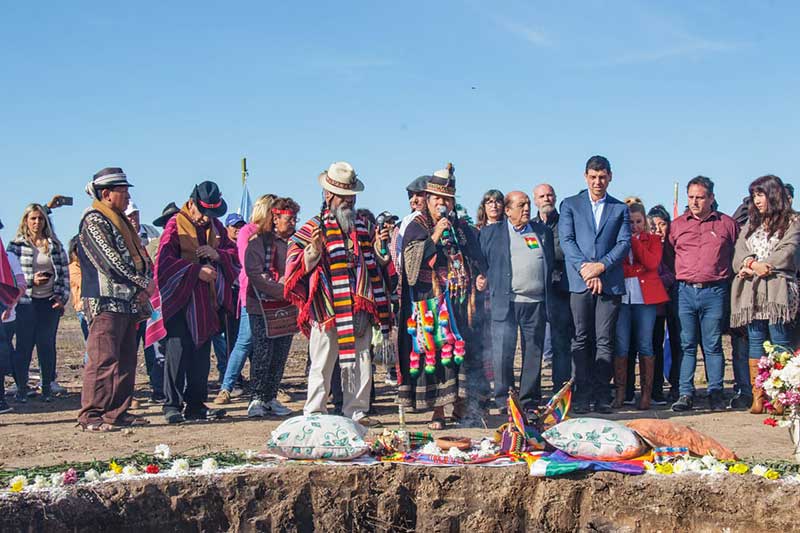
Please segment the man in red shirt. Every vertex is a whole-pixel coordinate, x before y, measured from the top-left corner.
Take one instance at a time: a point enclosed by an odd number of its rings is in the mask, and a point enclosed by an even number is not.
[[[729,280],[733,274],[732,259],[739,226],[732,218],[714,209],[713,183],[708,177],[698,176],[689,181],[687,188],[688,211],[676,219],[671,226],[669,240],[675,251],[675,266],[678,283],[678,303],[681,332],[682,358],[680,371],[679,398],[672,406],[673,411],[692,410],[693,404],[697,343],[702,342],[708,379],[708,391],[711,410],[725,410],[723,391],[724,359],[722,347],[722,334],[725,328],[726,304],[729,297]]]

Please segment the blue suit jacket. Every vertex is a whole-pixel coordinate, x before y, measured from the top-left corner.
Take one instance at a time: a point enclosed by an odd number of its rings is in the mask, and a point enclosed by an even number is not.
[[[558,228],[561,246],[564,253],[570,292],[579,293],[586,291],[587,287],[580,274],[580,269],[583,263],[592,262],[602,262],[605,266],[605,272],[600,276],[603,286],[603,293],[613,295],[625,295],[624,277],[622,264],[630,249],[631,234],[628,206],[607,194],[599,226],[595,228],[594,217],[588,192],[584,190],[576,195],[565,199],[561,204]]]
[[[512,296],[511,287],[511,259],[509,230],[507,220],[502,221],[482,228],[479,238],[481,249],[488,264],[487,276],[491,302],[491,319],[497,321],[505,321],[508,315]],[[550,300],[549,295],[551,288],[551,275],[554,259],[554,248],[552,231],[544,224],[531,220],[530,225],[542,246],[545,260],[545,304]]]

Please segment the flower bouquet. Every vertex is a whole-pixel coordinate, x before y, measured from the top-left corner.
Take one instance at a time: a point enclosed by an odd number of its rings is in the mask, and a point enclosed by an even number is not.
[[[759,373],[756,379],[756,387],[762,388],[769,399],[764,403],[765,408],[770,412],[771,416],[765,420],[765,424],[773,426],[788,427],[791,439],[794,445],[794,460],[800,464],[800,350],[794,352],[765,341],[764,346],[766,354],[759,361]]]

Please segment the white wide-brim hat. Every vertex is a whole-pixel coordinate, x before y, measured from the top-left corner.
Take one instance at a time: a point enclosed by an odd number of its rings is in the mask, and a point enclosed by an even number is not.
[[[364,184],[358,178],[352,166],[346,162],[335,162],[325,171],[319,175],[318,180],[322,188],[335,194],[346,196],[353,195],[364,190]]]

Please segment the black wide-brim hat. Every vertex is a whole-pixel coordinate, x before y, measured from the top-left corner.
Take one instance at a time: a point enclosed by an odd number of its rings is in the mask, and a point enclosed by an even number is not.
[[[170,202],[162,211],[162,215],[152,221],[153,225],[160,227],[164,227],[167,223],[171,217],[178,213],[180,210],[174,202]]]
[[[220,217],[227,212],[227,205],[222,197],[217,184],[211,181],[203,181],[195,187],[190,197],[194,202],[201,213],[208,216]]]

